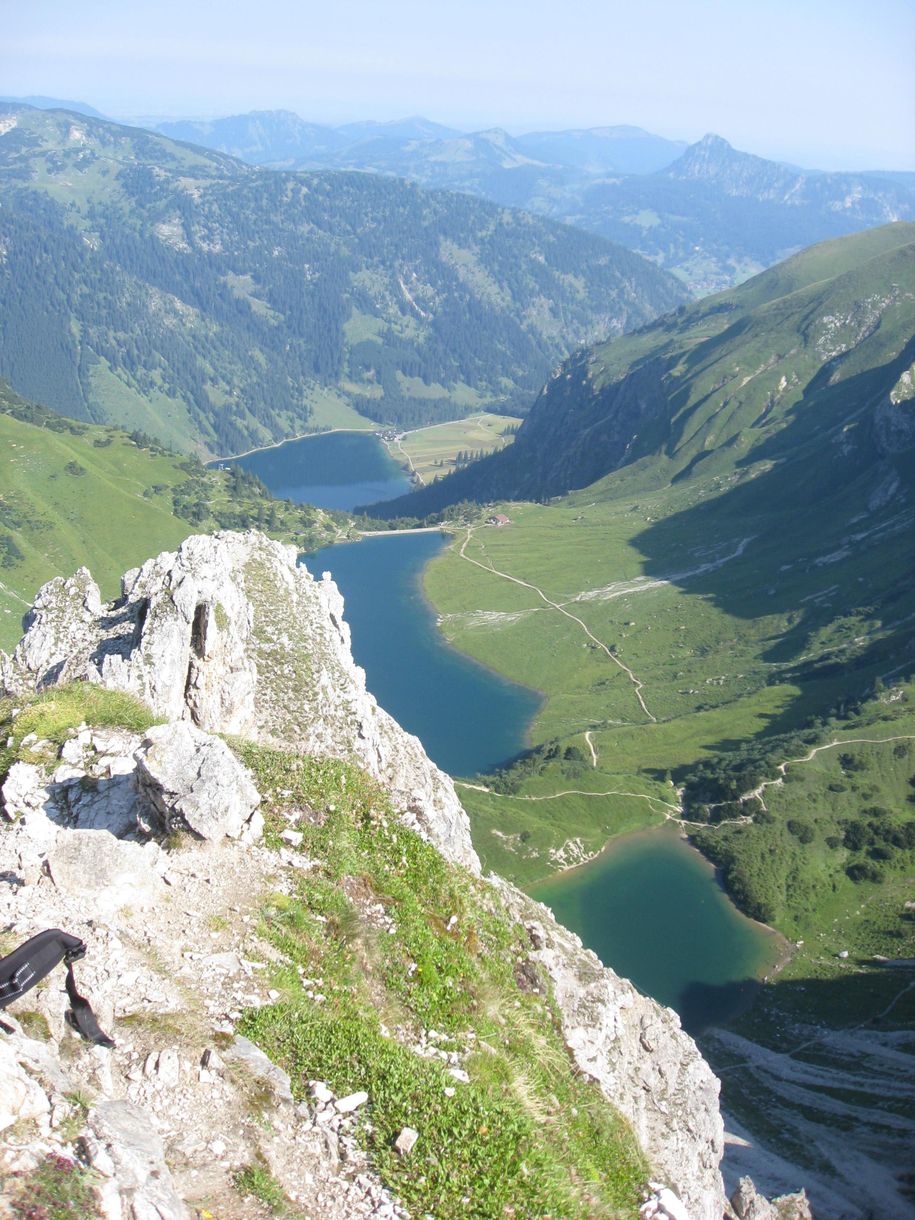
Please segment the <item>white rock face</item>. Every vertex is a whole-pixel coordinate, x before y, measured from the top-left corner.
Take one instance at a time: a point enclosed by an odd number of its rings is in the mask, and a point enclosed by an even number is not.
[[[161,555],[125,577],[123,600],[103,607],[87,572],[42,589],[27,633],[11,659],[0,653],[0,676],[9,692],[22,692],[77,678],[136,693],[169,722],[142,735],[86,728],[65,744],[51,767],[17,763],[4,784],[0,866],[18,887],[15,897],[0,895],[0,913],[25,936],[49,918],[96,943],[81,968],[104,1025],[124,996],[139,996],[156,1013],[169,996],[172,981],[148,979],[143,956],[127,961],[115,930],[122,927],[167,957],[196,904],[207,902],[211,874],[223,856],[233,855],[224,882],[260,869],[260,886],[285,857],[247,846],[259,799],[246,773],[214,732],[229,732],[360,763],[389,790],[400,815],[447,858],[478,872],[467,820],[449,778],[432,765],[419,743],[377,706],[351,656],[341,596],[329,579],[317,582],[295,563],[295,552],[254,533],[189,539],[176,554]],[[633,1127],[659,1184],[650,1201],[656,1216],[673,1217],[681,1206],[691,1220],[718,1220],[728,1212],[718,1165],[724,1148],[717,1081],[676,1017],[608,970],[542,907],[496,877],[492,884],[507,912],[527,929],[535,960],[549,977],[570,1053]],[[216,1059],[192,1068],[159,1047],[150,1074],[140,1058],[121,1063],[129,1099],[101,1102],[90,1115],[93,1165],[111,1180],[111,1210],[130,1199],[135,1215],[181,1216],[183,1206],[168,1180],[157,1135],[143,1141],[143,1114],[130,1099],[154,1108],[168,1131],[175,1097],[196,1089],[228,1088]],[[217,988],[222,977],[233,980],[209,1012],[224,1014],[214,1027],[223,1033],[246,1002],[267,1003],[236,945],[207,956],[198,947],[205,907],[196,911],[193,948],[171,964],[180,976]],[[283,1105],[291,1105],[288,1079],[256,1048],[237,1037],[222,1057],[270,1086]],[[168,861],[149,836],[176,815],[209,842],[196,858]],[[14,1064],[0,1062],[0,1096],[14,1098],[9,1110],[36,1105],[23,1050]],[[65,1034],[60,988],[49,988],[41,1003],[57,1040]],[[367,1100],[361,1093],[323,1107],[336,1115]],[[197,1102],[197,1122],[219,1120],[219,1108]],[[327,1216],[363,1215],[348,1204]],[[238,912],[239,893],[232,891],[233,905],[213,913]],[[172,1012],[185,1002],[175,991]]]
[[[117,1216],[129,1216],[136,1220],[186,1220],[190,1213],[174,1189],[170,1173],[166,1165],[162,1141],[150,1125],[148,1117],[142,1109],[128,1101],[110,1100],[99,1104],[89,1113],[88,1122],[94,1138],[89,1150],[93,1165],[103,1174],[107,1170],[117,1183],[106,1201]]]
[[[0,653],[0,679],[9,691],[25,691],[82,679],[137,694],[162,718],[187,721],[210,733],[234,733],[357,762],[387,787],[403,820],[449,858],[478,872],[479,864],[471,843],[468,822],[450,779],[430,762],[417,738],[402,730],[365,689],[365,674],[353,662],[341,595],[331,580],[315,581],[305,568],[296,565],[296,550],[253,532],[190,537],[176,553],[164,553],[123,577],[123,598],[103,607],[98,590],[85,568],[68,580],[57,578],[42,588],[29,618],[28,631],[10,659]]]
[[[49,1112],[50,1104],[44,1091],[21,1067],[11,1046],[7,1045],[4,1039],[0,1037],[0,1133],[16,1123],[39,1118]]]
[[[163,885],[158,869],[160,848],[152,841],[146,845],[118,840],[105,831],[73,830],[59,836],[47,857],[48,871],[56,887],[65,894],[76,896],[91,894],[93,905],[99,914],[106,916],[123,907],[143,909],[153,905],[161,896]]]

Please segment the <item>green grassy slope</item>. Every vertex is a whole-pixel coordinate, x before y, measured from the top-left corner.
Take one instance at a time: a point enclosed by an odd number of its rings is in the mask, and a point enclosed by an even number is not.
[[[691,773],[702,759],[744,749],[745,743],[797,733],[813,720],[865,696],[876,681],[906,675],[915,661],[915,610],[911,447],[913,227],[895,226],[808,251],[750,284],[602,347],[567,365],[544,394],[511,448],[442,483],[488,478],[560,491],[577,458],[620,469],[550,505],[514,504],[506,509],[514,524],[504,530],[478,527],[430,570],[426,583],[448,636],[479,659],[549,696],[534,726],[535,745],[558,741],[599,759],[585,786],[609,790],[624,775],[660,782]],[[582,827],[578,813],[534,833],[522,863],[514,865],[499,839],[483,846],[499,868],[529,877],[549,868],[549,852]],[[614,825],[613,800],[588,799],[585,841],[592,850]],[[543,807],[508,805],[511,825]],[[492,797],[470,792],[492,821]],[[655,382],[646,391],[646,366]]]
[[[11,648],[21,635],[21,618],[41,584],[56,575],[70,575],[78,566],[87,565],[107,598],[117,595],[121,573],[161,551],[174,548],[190,533],[257,525],[306,549],[333,539],[341,528],[320,510],[274,502],[253,482],[223,471],[213,471],[163,450],[138,433],[132,437],[119,429],[73,422],[22,399],[0,383],[0,647]]]
[[[4,313],[0,330],[0,371],[21,391],[75,417],[130,425],[186,449],[224,456],[319,426],[348,406],[375,420],[415,426],[495,405],[528,404],[552,366],[580,344],[642,323],[685,298],[680,284],[644,259],[595,236],[465,196],[428,193],[396,179],[353,173],[294,174],[252,169],[221,155],[85,116],[2,106],[0,236],[6,252],[0,271]]]
[[[288,1071],[296,1098],[306,1095],[309,1081],[324,1080],[342,1097],[363,1089],[370,1097],[354,1135],[378,1175],[410,1213],[440,1218],[510,1216],[637,1220],[643,1184],[650,1172],[632,1128],[568,1056],[551,990],[524,927],[508,918],[490,885],[449,862],[394,815],[389,794],[361,769],[336,759],[279,750],[236,738],[229,743],[256,780],[266,821],[262,851],[289,853],[283,834],[296,825],[303,869],[288,869],[275,890],[259,894],[250,942],[267,955],[272,1000],[240,1013],[239,1029]],[[83,725],[145,731],[156,719],[140,699],[91,684],[75,683],[22,700],[0,699],[0,784],[16,761],[57,758],[58,748]],[[253,1218],[251,1193],[270,1203],[270,1216],[302,1216],[259,1160],[234,1177],[244,1202],[223,1201],[219,1214]],[[45,1211],[31,1196],[15,1214],[89,1216],[78,1204]],[[405,1126],[420,1134],[410,1156],[400,1156],[393,1144]],[[259,1095],[251,1092],[252,1113],[266,1123]],[[465,1073],[459,1086],[449,1071],[457,1062]],[[437,1051],[417,1054],[418,1041]],[[213,936],[224,919],[212,917]],[[29,750],[38,737],[45,750]]]

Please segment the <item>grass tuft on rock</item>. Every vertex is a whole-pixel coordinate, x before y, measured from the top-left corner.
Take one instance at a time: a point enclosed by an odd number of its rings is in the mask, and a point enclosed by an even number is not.
[[[0,703],[0,783],[15,761],[44,762],[41,750],[34,752],[23,746],[24,739],[37,738],[35,745],[44,742],[58,748],[83,725],[99,728],[118,728],[137,733],[144,732],[153,725],[161,722],[140,699],[126,692],[110,690],[89,682],[75,682],[23,698],[5,698]]]
[[[49,1154],[27,1173],[14,1174],[0,1181],[0,1187],[9,1206],[13,1220],[95,1220],[102,1215],[97,1195],[91,1181],[92,1175],[77,1163],[61,1155]]]

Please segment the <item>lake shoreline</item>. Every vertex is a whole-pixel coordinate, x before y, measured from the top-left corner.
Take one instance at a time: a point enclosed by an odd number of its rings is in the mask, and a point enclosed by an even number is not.
[[[343,542],[304,557],[305,566],[316,576],[329,569],[344,598],[346,618],[350,625],[356,662],[367,671],[368,687],[377,699],[408,731],[418,735],[435,763],[451,776],[486,774],[529,748],[531,726],[543,702],[542,694],[515,682],[453,647],[438,630],[435,611],[424,590],[423,575],[427,565],[447,544],[447,531],[437,528],[401,532],[399,540],[377,548],[367,547],[363,536],[349,547]],[[383,538],[394,531],[370,531],[372,536]]]
[[[774,930],[747,918],[729,897],[716,870],[689,839],[688,828],[678,823],[662,836],[667,822],[612,837],[587,861],[554,872],[527,892],[557,909],[557,915],[621,975],[633,978],[640,990],[677,1009],[692,1030],[725,1023],[751,1004],[756,989],[791,957],[787,944]],[[433,761],[454,778],[491,774],[528,750],[547,698],[460,650],[446,638],[426,586],[430,563],[455,543],[456,531],[440,525],[409,529],[360,531],[352,542],[388,537],[401,538],[384,548],[333,546],[300,558],[316,577],[329,568],[344,597],[356,662],[367,671],[368,687],[393,717],[420,738]],[[336,477],[349,495],[378,477],[375,449],[382,451],[384,469],[399,468],[378,437],[357,429],[335,429],[349,436],[309,433],[304,439],[327,437],[327,452],[291,453],[276,461],[274,453],[290,441],[271,446],[261,466],[275,495],[288,485],[299,492],[326,490],[325,480]],[[611,861],[617,852],[625,853],[616,867],[587,875],[602,856]],[[355,464],[365,449],[367,466]]]
[[[211,458],[203,464],[208,467],[224,462],[233,462],[252,455],[273,450],[295,442],[326,436],[337,433],[352,433],[362,435],[378,435],[372,428],[355,428],[335,427],[305,432],[298,435],[285,438],[267,445],[255,447],[240,453]]]
[[[779,932],[741,913],[724,887],[719,873],[681,830],[667,823],[615,836],[593,860],[557,872],[549,881],[524,885],[528,894],[551,909],[559,921],[572,929],[617,973],[630,979],[638,989],[679,1012],[685,1028],[695,1036],[709,1028],[726,1025],[751,1009],[763,987],[791,957],[792,946]]]
[[[749,915],[740,909],[724,883],[722,870],[706,857],[688,834],[675,819],[666,819],[661,824],[623,832],[608,839],[600,849],[574,864],[553,870],[546,876],[529,883],[532,888],[551,883],[570,876],[589,866],[602,857],[611,855],[614,849],[630,845],[635,840],[661,834],[676,834],[711,872],[718,887],[741,917],[747,920],[776,943],[779,951],[775,961],[761,982],[767,981],[770,976],[779,973],[794,956],[794,946],[782,932],[772,926]]]

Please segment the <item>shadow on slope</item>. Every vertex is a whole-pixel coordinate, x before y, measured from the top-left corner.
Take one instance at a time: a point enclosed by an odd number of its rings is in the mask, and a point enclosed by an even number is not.
[[[645,557],[645,575],[668,578],[690,596],[704,595],[727,614],[744,619],[781,615],[789,626],[766,641],[761,658],[772,667],[770,682],[802,684],[826,709],[842,694],[859,695],[876,680],[915,666],[915,481],[910,453],[915,441],[915,420],[910,418],[908,444],[887,445],[879,414],[889,408],[887,389],[915,359],[913,339],[894,361],[824,388],[819,373],[779,428],[731,466],[731,472],[695,484],[695,494],[688,506],[652,523],[632,540]],[[700,545],[707,552],[731,553],[742,544],[743,552],[717,567],[691,566],[684,557]],[[789,731],[810,711],[810,698],[801,709],[790,706],[770,723],[767,732]],[[905,404],[891,410],[912,412]],[[691,459],[694,470],[701,453]]]

